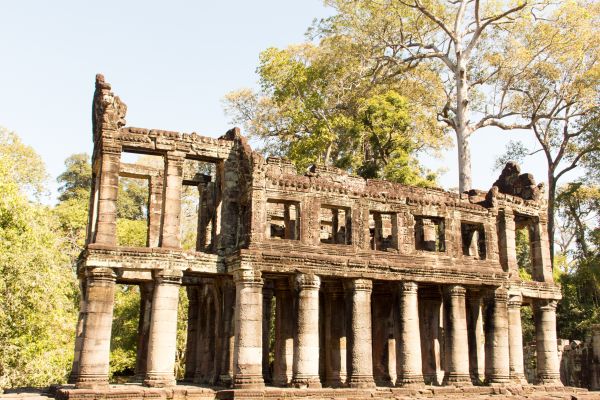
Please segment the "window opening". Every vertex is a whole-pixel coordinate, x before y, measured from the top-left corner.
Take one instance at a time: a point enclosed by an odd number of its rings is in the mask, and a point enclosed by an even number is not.
[[[373,250],[388,251],[397,249],[398,234],[397,225],[397,219],[395,214],[391,213],[386,213],[371,211],[369,215],[370,248]]]
[[[267,230],[266,234],[268,238],[277,239],[300,240],[300,228],[299,203],[297,202],[274,200],[267,200]]]
[[[473,258],[482,260],[486,258],[485,232],[483,224],[477,223],[461,223],[462,252],[464,256],[473,257]]]
[[[349,208],[345,208],[332,206],[321,206],[320,213],[320,237],[321,243],[338,244],[344,244],[348,245],[352,244],[351,237],[351,213]]]
[[[415,216],[415,245],[417,250],[421,250],[435,252],[445,252],[445,223],[443,218],[435,217]]]

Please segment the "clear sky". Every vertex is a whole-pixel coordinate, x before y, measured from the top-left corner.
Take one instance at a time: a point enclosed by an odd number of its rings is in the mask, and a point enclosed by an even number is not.
[[[332,10],[325,8],[320,0],[124,1],[41,0],[37,1],[8,1],[3,3],[0,18],[0,125],[16,132],[41,155],[51,176],[50,188],[56,190],[55,178],[64,168],[63,161],[71,154],[92,151],[91,106],[95,73],[103,73],[115,92],[128,106],[127,125],[200,133],[209,136],[219,136],[231,127],[220,102],[225,93],[238,88],[255,86],[259,51],[271,46],[284,47],[304,40],[304,33],[314,19],[330,15]],[[509,138],[522,138],[533,147],[532,135],[525,133],[499,133],[495,131],[481,131],[473,137],[473,174],[474,188],[488,189],[499,174],[492,167],[495,157],[502,152]],[[448,170],[440,181],[445,188],[458,186],[455,149],[449,149],[439,161],[424,157],[425,164],[434,168],[442,167]],[[542,158],[532,158],[523,169],[534,173],[538,181],[544,180],[544,162]]]

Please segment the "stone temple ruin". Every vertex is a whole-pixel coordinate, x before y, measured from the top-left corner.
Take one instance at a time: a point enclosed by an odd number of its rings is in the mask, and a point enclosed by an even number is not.
[[[546,226],[546,204],[530,176],[520,175],[517,166],[509,164],[490,192],[473,191],[459,194],[359,178],[334,168],[314,166],[301,176],[286,159],[263,157],[252,150],[237,128],[217,139],[190,134],[125,126],[126,107],[98,74],[93,104],[93,182],[86,245],[78,266],[82,294],[71,386],[58,391],[65,398],[94,398],[94,394],[114,390],[110,398],[160,397],[161,391],[185,387],[183,398],[232,398],[250,392],[253,397],[292,397],[295,390],[361,390],[376,393],[384,388],[446,388],[483,393],[503,385],[525,385],[520,308],[532,306],[535,323],[537,384],[561,386],[556,331],[556,304],[562,295],[552,276]],[[109,387],[109,355],[115,284],[140,285],[141,300],[136,373],[138,384],[119,389]],[[149,186],[147,247],[122,247],[116,242],[118,181],[124,177],[143,179]],[[177,382],[174,373],[179,288],[185,286],[190,303],[184,381]],[[196,248],[182,249],[181,191],[188,186],[198,191]],[[520,280],[515,249],[515,231],[527,228],[531,247],[532,281]],[[150,154],[160,161],[154,166],[123,162],[122,153]]]

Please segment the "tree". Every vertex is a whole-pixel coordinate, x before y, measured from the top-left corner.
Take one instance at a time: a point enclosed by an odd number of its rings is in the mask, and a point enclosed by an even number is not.
[[[600,45],[597,39],[600,34],[600,3],[585,1],[567,1],[557,8],[551,14],[532,25],[525,25],[513,31],[513,36],[504,44],[505,52],[511,60],[510,68],[506,67],[499,75],[499,80],[505,100],[503,107],[512,110],[513,120],[510,127],[531,129],[546,159],[548,186],[548,230],[552,255],[554,255],[554,216],[558,182],[567,173],[583,163],[590,163],[600,151],[600,131],[597,126],[600,115]],[[513,143],[507,152],[516,159],[532,153],[529,149]]]
[[[65,161],[65,171],[58,176],[57,180],[59,184],[59,195],[58,200],[62,202],[68,200],[73,197],[77,197],[84,193],[88,195],[91,188],[92,180],[92,172],[89,155],[85,153],[79,153],[69,156]]]
[[[323,22],[318,29],[322,36],[345,35],[366,49],[365,53],[370,55],[371,79],[387,81],[406,74],[420,67],[439,77],[444,91],[444,101],[437,105],[437,118],[455,133],[457,142],[459,173],[459,188],[461,192],[471,189],[471,162],[469,138],[476,131],[487,126],[509,127],[504,121],[514,115],[511,111],[504,108],[502,101],[495,101],[498,88],[495,81],[510,60],[502,56],[500,44],[509,37],[515,21],[531,21],[537,10],[538,3],[532,1],[528,2],[464,0],[449,1],[395,0],[330,0],[326,2],[337,10],[337,15]]]
[[[319,44],[306,43],[282,49],[270,48],[261,53],[258,70],[261,80],[261,93],[245,89],[230,93],[225,97],[225,107],[235,123],[242,123],[251,136],[261,139],[265,144],[265,153],[289,157],[301,171],[312,163],[322,163],[339,167],[366,177],[390,177],[394,179],[404,179],[405,173],[391,173],[394,165],[402,169],[418,166],[414,154],[424,149],[438,149],[445,143],[442,132],[437,128],[437,124],[419,103],[407,100],[402,91],[415,91],[414,83],[382,85],[373,84],[366,76],[361,57],[362,50],[342,36],[323,39]],[[421,100],[430,100],[433,92],[421,91]],[[386,135],[386,148],[376,148],[378,141]],[[427,180],[417,167],[414,172],[424,184]],[[381,116],[395,119],[387,123],[381,120]],[[388,158],[392,152],[395,157],[392,164]],[[405,144],[392,150],[395,143]],[[387,173],[382,170],[385,165],[389,169]]]
[[[23,386],[42,386],[65,381],[72,362],[74,334],[76,318],[77,289],[75,276],[63,251],[56,220],[47,207],[29,199],[32,191],[39,193],[44,191],[45,168],[39,157],[30,147],[23,145],[16,134],[3,131],[0,136],[0,247],[0,388]]]

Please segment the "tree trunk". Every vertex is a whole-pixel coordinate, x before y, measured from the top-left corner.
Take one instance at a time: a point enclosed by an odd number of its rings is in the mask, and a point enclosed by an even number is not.
[[[555,209],[556,187],[556,181],[554,175],[554,169],[549,164],[548,175],[548,194],[547,223],[548,237],[550,250],[550,254],[552,269],[554,266],[553,262],[554,260],[554,234],[555,226],[554,219]]]
[[[460,51],[457,51],[457,68],[455,72],[456,88],[457,97],[455,123],[455,129],[457,140],[459,176],[459,193],[470,190],[472,185],[471,174],[471,160],[470,147],[468,139],[470,133],[468,124],[469,116],[468,83],[466,77],[466,67],[464,62],[461,58]]]

